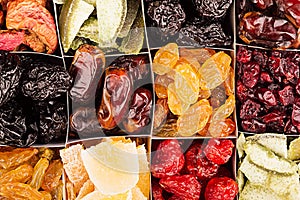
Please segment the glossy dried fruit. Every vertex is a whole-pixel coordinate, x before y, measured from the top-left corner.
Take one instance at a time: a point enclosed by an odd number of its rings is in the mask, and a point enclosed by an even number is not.
[[[212,18],[220,18],[224,16],[232,3],[232,0],[216,0],[218,1],[212,0],[207,0],[203,1],[199,0],[193,0],[197,10],[200,16],[202,16]]]
[[[1,184],[10,183],[18,182],[21,183],[25,183],[29,180],[31,179],[33,172],[33,168],[31,165],[27,164],[22,164],[24,165],[21,165],[15,169],[7,172],[1,175],[0,176],[0,186]]]
[[[45,175],[45,173],[49,165],[49,160],[45,158],[40,158],[40,159],[36,165],[35,164],[34,169],[31,181],[29,184],[31,187],[36,189],[37,190],[41,189],[40,188]]]
[[[288,85],[286,86],[281,90],[279,91],[278,92],[280,102],[284,105],[282,106],[286,106],[294,103],[294,90],[292,86]]]
[[[151,168],[152,175],[155,177],[160,178],[174,175],[179,174],[184,165],[185,159],[180,145],[178,140],[176,139],[169,139],[167,140],[161,141],[158,146],[152,159]]]
[[[131,133],[136,133],[140,132],[143,128],[150,124],[151,120],[151,115],[150,117],[152,106],[152,93],[150,90],[143,88],[138,88],[138,89],[134,91],[129,107],[128,115],[123,123],[123,125],[126,130],[127,131]]]
[[[94,98],[98,82],[103,72],[105,64],[105,58],[104,54],[98,47],[85,44],[81,46],[76,52],[74,56],[72,64],[70,68],[69,72],[74,81],[70,90],[69,94],[71,98],[74,102],[86,103]]]
[[[11,151],[1,152],[0,153],[0,164],[1,168],[7,169],[15,167],[29,160],[35,155],[38,153],[38,150],[34,148],[16,148]]]
[[[242,105],[240,111],[240,118],[243,119],[252,119],[257,117],[261,111],[261,105],[250,99],[246,100]]]
[[[253,88],[257,85],[260,75],[260,68],[259,64],[258,64],[254,62],[251,62],[244,65],[243,66],[243,74],[242,78],[243,84],[249,88]]]
[[[211,121],[216,122],[221,121],[228,117],[233,113],[235,106],[235,97],[232,93],[226,100],[225,103],[218,108],[213,114],[211,120]]]
[[[219,107],[225,103],[226,99],[226,94],[224,85],[221,85],[217,87],[212,90],[211,93],[210,103],[214,110],[215,109]]]
[[[259,101],[262,103],[266,104],[268,106],[276,106],[277,104],[277,100],[274,94],[271,90],[264,88],[258,88],[260,89],[256,90],[256,95]]]
[[[157,75],[155,79],[155,92],[158,98],[167,98],[168,94],[167,93],[167,89],[169,84],[174,82],[174,78],[168,75],[168,72],[167,74],[161,75]]]
[[[215,122],[211,122],[209,126],[208,131],[210,135],[216,138],[219,137],[226,137],[232,134],[236,130],[236,126],[234,121],[232,119],[228,118],[227,118],[222,121]]]
[[[200,197],[201,186],[199,182],[197,180],[195,176],[191,175],[176,175],[172,176],[166,177],[160,179],[159,183],[161,186],[163,188],[168,192],[187,199],[194,200],[198,200]]]
[[[209,101],[205,99],[203,99],[194,104],[187,109],[183,114],[179,116],[177,121],[178,133],[181,136],[191,136],[195,134],[204,128],[209,120],[213,110],[209,103]]]
[[[4,197],[4,198],[20,200],[22,199],[39,200],[44,199],[44,198],[43,194],[39,192],[39,191],[27,184],[21,183],[6,183],[0,185],[0,196]]]
[[[300,26],[300,18],[299,3],[298,1],[290,0],[275,0],[276,4],[277,4],[280,11],[283,11],[286,16],[295,26],[299,28]]]
[[[292,123],[297,129],[299,133],[300,131],[300,106],[298,102],[297,101],[294,105],[293,103],[292,117],[291,115]]]
[[[169,112],[168,104],[167,103],[167,99],[158,99],[155,105],[155,110],[154,114],[153,127],[155,129],[159,127],[163,124],[166,119]]]
[[[209,181],[205,189],[205,200],[220,200],[218,199],[227,200],[234,200],[238,192],[238,185],[233,179],[226,177],[220,177],[218,178],[214,178]]]
[[[226,95],[229,96],[233,94],[234,94],[235,79],[234,70],[231,66],[230,70],[229,75],[225,81],[224,83]]]
[[[152,184],[152,196],[154,200],[165,200],[165,198],[163,196],[163,189],[158,183],[153,181]]]
[[[231,157],[233,150],[234,145],[232,141],[227,139],[210,139],[204,149],[205,156],[212,162],[216,164],[221,165],[227,163]]]
[[[171,112],[175,115],[181,115],[189,108],[190,104],[183,102],[178,96],[176,90],[175,85],[174,83],[170,83],[168,87],[168,105]]]
[[[241,125],[244,131],[252,132],[257,133],[262,133],[266,131],[266,124],[259,121],[255,119],[250,119],[246,120],[242,120],[241,122]]]
[[[46,191],[51,192],[56,188],[59,186],[61,177],[63,172],[63,165],[61,161],[59,160],[55,160],[51,162],[44,175],[44,177],[42,181],[41,188]]]
[[[265,9],[273,5],[273,0],[250,0],[260,9]]]

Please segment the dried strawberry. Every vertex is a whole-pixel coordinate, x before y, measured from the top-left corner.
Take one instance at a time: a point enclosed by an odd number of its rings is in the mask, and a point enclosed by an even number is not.
[[[195,176],[191,175],[176,175],[168,177],[167,177],[160,179],[159,184],[168,192],[185,199],[193,200],[197,200],[200,198],[201,186],[199,182],[197,180]]]
[[[232,179],[227,177],[217,177],[219,178],[214,178],[209,181],[205,189],[205,200],[234,200],[234,199],[238,192],[238,186],[236,182]]]
[[[216,164],[211,162],[211,161],[206,158],[202,150],[201,144],[197,143],[195,143],[189,148],[185,154],[186,163],[186,167],[187,173],[191,174],[198,177],[198,179],[202,180],[204,179],[208,179],[216,175],[219,168],[219,165]]]
[[[228,170],[229,169],[223,166],[221,166],[218,171],[216,175],[213,177],[232,177],[232,173]]]
[[[208,143],[204,149],[204,152],[207,158],[214,163],[217,164],[221,165],[227,163],[230,158],[232,154],[234,145],[232,141],[231,140],[223,139],[225,140],[214,139],[210,139],[208,142]]]
[[[179,140],[173,139],[163,140],[159,145],[152,160],[151,169],[152,174],[154,177],[161,178],[166,176],[170,176],[178,174],[184,166],[185,160],[182,150],[178,141]]]
[[[170,200],[188,200],[185,198],[174,195],[169,198],[167,199]]]
[[[153,181],[152,184],[152,195],[154,200],[165,200],[165,198],[163,196],[163,190],[162,188],[157,182]]]

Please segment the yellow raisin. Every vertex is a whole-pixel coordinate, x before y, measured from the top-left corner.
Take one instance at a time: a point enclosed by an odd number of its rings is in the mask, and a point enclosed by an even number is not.
[[[235,106],[235,98],[233,94],[226,99],[225,103],[218,108],[213,115],[211,121],[214,122],[223,121],[233,113]]]
[[[23,164],[25,165],[22,165],[13,170],[9,171],[5,173],[1,176],[0,177],[0,185],[6,183],[13,182],[17,182],[24,183],[28,181],[32,176],[33,172],[33,168],[32,166],[28,164]]]
[[[44,178],[45,172],[47,169],[49,165],[49,160],[45,158],[40,158],[40,159],[36,165],[34,167],[34,173],[33,171],[32,179],[30,183],[30,186],[38,190],[41,186],[43,178]]]
[[[59,185],[59,182],[61,178],[63,171],[63,165],[61,161],[59,160],[55,160],[51,162],[45,173],[44,178],[42,182],[41,186],[43,190],[51,192],[51,191]]]
[[[169,84],[175,81],[174,80],[174,79],[169,76],[168,74],[163,74],[165,75],[157,75],[155,79],[155,91],[158,98],[167,98],[167,89]]]
[[[7,169],[18,166],[23,163],[29,160],[35,155],[38,153],[38,150],[34,148],[17,148],[10,151],[4,152],[0,152],[0,167],[6,169]]]
[[[224,83],[226,95],[229,96],[233,94],[234,94],[234,90],[235,80],[234,71],[232,67],[230,67],[230,71],[228,76]]]
[[[168,87],[168,105],[171,112],[175,115],[180,115],[182,114],[189,108],[190,104],[188,104],[182,101],[181,100],[178,96],[176,92],[175,85],[174,83],[170,83]]]
[[[6,183],[0,185],[0,196],[2,196],[9,199],[20,200],[44,200],[44,196],[36,189],[31,187],[30,185],[22,183]]]

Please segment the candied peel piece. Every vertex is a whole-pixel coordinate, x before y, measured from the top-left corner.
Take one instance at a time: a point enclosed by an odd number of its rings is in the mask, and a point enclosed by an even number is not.
[[[179,59],[179,52],[178,45],[175,43],[170,43],[162,47],[157,51],[153,60],[153,66],[152,64],[153,69],[153,73],[154,72],[157,74],[162,75],[170,71],[176,64]]]
[[[193,105],[189,107],[189,109],[180,116],[178,118],[177,122],[178,130],[178,134],[182,136],[191,136],[195,134],[197,132],[203,129],[206,125],[212,113],[212,108],[210,105],[209,101],[205,99],[202,99]]]
[[[191,104],[195,103],[197,101],[200,88],[199,78],[198,78],[197,74],[193,68],[186,62],[182,61],[184,60],[179,60],[175,67],[175,71],[176,71],[174,83],[175,85],[176,92],[178,96],[184,103]]]
[[[18,148],[14,149],[12,151],[0,152],[0,168],[8,169],[11,168],[15,167],[25,162],[30,160],[32,157],[38,153],[38,150],[34,148]]]
[[[78,193],[80,189],[83,185],[88,179],[89,178],[81,157],[81,151],[83,150],[83,146],[79,144],[70,147],[66,149],[60,150],[60,154],[63,164],[64,169],[71,183],[74,184],[74,190],[76,194]]]
[[[208,89],[213,89],[225,81],[229,74],[231,66],[230,67],[231,62],[231,58],[229,55],[222,51],[220,51],[212,56],[204,62],[199,71],[199,72],[201,76],[207,84]]]
[[[78,194],[76,198],[76,200],[80,200],[81,199],[88,194],[94,191],[95,189],[94,184],[90,181],[92,180],[87,180],[83,185]]]
[[[168,105],[171,112],[175,115],[180,115],[182,114],[189,108],[190,104],[188,103],[183,102],[178,96],[177,92],[176,91],[175,85],[174,83],[170,83],[168,87]]]

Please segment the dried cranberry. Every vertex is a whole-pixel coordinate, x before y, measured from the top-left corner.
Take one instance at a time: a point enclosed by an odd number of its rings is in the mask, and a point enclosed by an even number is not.
[[[185,162],[185,159],[182,150],[178,141],[179,140],[173,139],[169,139],[163,141],[159,144],[157,149],[152,160],[151,170],[152,174],[154,177],[161,178],[167,176],[171,176],[179,173],[183,167]]]
[[[208,143],[204,149],[204,152],[207,158],[214,163],[217,164],[221,165],[227,163],[229,160],[232,154],[234,145],[232,141],[227,139],[210,139],[208,142]]]
[[[274,94],[271,90],[265,88],[261,88],[256,91],[256,95],[257,97],[260,101],[261,102],[269,106],[273,106],[277,105],[277,100]]]
[[[243,102],[249,98],[254,98],[254,93],[252,89],[246,87],[242,82],[243,81],[238,80],[237,82],[237,86],[236,90],[237,92],[237,96],[241,102]]]
[[[284,133],[289,134],[297,134],[297,128],[292,124],[292,120],[290,118],[286,123],[284,129]]]
[[[197,200],[200,198],[201,186],[200,184],[197,180],[195,176],[191,175],[175,175],[173,176],[165,177],[161,179],[160,179],[159,183],[161,186],[163,188],[168,192],[173,194],[177,196],[183,197],[190,200]]]
[[[299,96],[300,94],[300,79],[298,79],[295,89],[296,89],[296,92]]]
[[[253,50],[252,54],[253,60],[257,62],[257,63],[263,67],[266,66],[268,59],[268,57],[265,51],[263,51],[255,49],[256,50]]]
[[[289,85],[287,86],[285,86],[282,90],[278,91],[279,97],[280,102],[285,106],[290,105],[288,104],[293,104],[294,100],[294,94],[293,87]]]
[[[299,132],[300,132],[300,106],[298,102],[297,102],[293,105],[292,116],[292,124],[296,127]]]
[[[246,100],[242,105],[240,111],[240,118],[243,119],[251,119],[257,117],[261,111],[261,105],[250,99]]]
[[[219,165],[213,163],[206,158],[202,150],[202,148],[201,144],[197,143],[195,143],[187,150],[185,154],[186,164],[186,169],[187,173],[197,176],[199,180],[202,180],[211,178],[216,175],[219,168]]]
[[[261,117],[263,122],[267,124],[273,123],[274,122],[283,123],[284,115],[281,113],[277,111],[273,111],[273,112],[267,114]]]
[[[165,200],[165,198],[163,196],[163,189],[156,181],[152,181],[152,195],[154,200]]]
[[[243,67],[244,68],[243,71],[242,80],[245,86],[247,86],[249,88],[253,88],[257,83],[260,76],[260,68],[259,64],[258,64],[254,62],[249,62],[251,63],[244,64]]]
[[[257,133],[261,133],[266,131],[266,124],[258,121],[259,120],[252,119],[248,119],[250,120],[242,120],[241,124],[244,131],[252,132]]]
[[[264,71],[265,72],[261,72],[260,79],[262,83],[272,83],[273,81],[273,79],[269,73]]]
[[[242,47],[239,47],[237,54],[237,61],[241,63],[246,63],[250,62],[252,55],[251,56],[252,52],[250,49],[249,49],[245,47],[241,46]]]
[[[205,192],[205,200],[234,200],[238,192],[238,186],[236,182],[232,179],[227,177],[221,177],[217,178],[214,178],[209,181],[206,187]]]
[[[169,198],[167,199],[170,200],[186,200],[186,199],[176,195],[174,195]]]
[[[271,54],[270,58],[269,56],[268,65],[270,70],[273,75],[278,75],[280,71],[281,57],[281,53],[277,51],[273,51]]]
[[[281,59],[281,63],[280,68],[281,75],[286,77],[286,79],[292,83],[295,83],[297,79],[298,81],[299,75],[299,65],[294,62],[293,61],[291,58],[284,58],[286,59]]]

